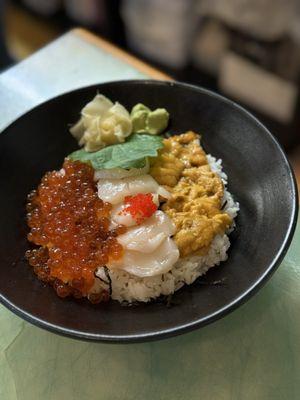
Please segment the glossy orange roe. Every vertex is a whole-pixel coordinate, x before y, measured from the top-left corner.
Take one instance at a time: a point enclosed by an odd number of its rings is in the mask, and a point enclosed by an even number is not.
[[[27,252],[26,255],[37,276],[42,280],[51,283],[60,297],[72,295],[79,298],[87,295],[95,280],[94,273],[97,267],[106,265],[109,259],[119,259],[122,255],[122,248],[115,237],[124,232],[123,226],[109,232],[109,218],[111,206],[98,198],[96,185],[93,179],[93,168],[87,164],[65,160],[63,170],[46,173],[36,191],[32,191],[28,197],[27,212],[28,225],[31,229],[28,235],[28,240],[41,247]],[[104,291],[100,294],[89,295],[90,301],[95,302],[108,299],[108,293]]]
[[[153,197],[151,193],[145,194],[140,193],[134,196],[126,196],[124,200],[125,206],[122,212],[126,213],[130,213],[132,217],[138,223],[136,224],[141,224],[144,220],[152,216],[155,211],[156,211],[158,207],[153,201]]]

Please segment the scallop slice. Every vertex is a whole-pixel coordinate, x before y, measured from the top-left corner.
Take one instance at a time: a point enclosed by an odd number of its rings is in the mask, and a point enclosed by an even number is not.
[[[179,251],[175,243],[171,238],[167,238],[162,243],[156,250],[156,251],[149,254],[131,250],[125,250],[122,259],[117,261],[111,262],[106,266],[110,269],[121,269],[135,276],[143,278],[162,274],[168,272],[179,258]]]
[[[127,204],[123,203],[113,206],[113,207],[110,214],[111,222],[113,226],[118,225],[123,225],[127,227],[129,227],[137,225],[137,223],[130,213],[126,211]],[[158,208],[159,204],[158,194],[154,193],[150,193],[152,194],[152,200],[157,206]]]
[[[126,204],[122,203],[117,205],[116,205],[112,208],[110,216],[112,225],[123,225],[127,227],[130,227],[136,225],[136,221],[132,216],[130,213],[125,211],[124,208],[126,208]]]
[[[137,177],[132,177],[121,179],[100,179],[97,184],[98,186],[98,194],[99,198],[114,205],[122,202],[126,196],[131,196],[135,195],[139,193],[157,193],[159,194],[164,193],[164,197],[169,193],[162,189],[154,179],[149,175],[142,175]]]
[[[150,253],[156,250],[156,248],[160,246],[164,240],[175,233],[175,226],[171,220],[164,212],[160,211],[156,211],[153,215],[142,224],[128,229],[127,232],[117,237],[118,242],[120,243],[125,250],[129,250],[138,251],[142,253]]]

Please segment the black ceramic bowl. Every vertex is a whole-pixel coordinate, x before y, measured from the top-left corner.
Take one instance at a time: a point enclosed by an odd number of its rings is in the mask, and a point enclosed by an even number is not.
[[[258,120],[238,105],[220,96],[202,88],[179,83],[148,81],[125,81],[101,84],[64,94],[39,106],[17,120],[0,135],[0,174],[1,192],[0,203],[1,215],[0,238],[0,300],[8,308],[26,320],[54,332],[83,339],[119,342],[143,341],[167,337],[201,327],[225,315],[247,300],[265,283],[279,265],[291,241],[297,218],[297,195],[294,177],[284,153],[272,135]],[[163,303],[142,304],[126,308],[115,302],[94,306],[86,301],[60,299],[51,287],[46,286],[37,279],[24,259],[24,254],[28,246],[26,239],[25,205],[27,193],[37,186],[44,172],[60,168],[65,156],[76,148],[76,143],[68,131],[68,124],[76,121],[82,107],[95,95],[97,91],[123,104],[129,109],[138,102],[143,102],[152,108],[165,106],[171,115],[170,132],[181,133],[187,130],[194,130],[202,134],[202,142],[206,151],[223,160],[224,168],[229,177],[229,190],[241,204],[236,229],[231,235],[231,245],[228,261],[209,271],[205,277],[205,283],[225,279],[224,285],[204,285],[197,282],[178,291],[173,297],[175,305],[169,308]]]

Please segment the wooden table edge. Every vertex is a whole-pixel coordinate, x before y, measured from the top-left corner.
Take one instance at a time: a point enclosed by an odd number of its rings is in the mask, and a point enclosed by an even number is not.
[[[130,65],[139,71],[150,77],[154,79],[161,80],[172,80],[172,78],[168,75],[140,60],[136,57],[130,54],[118,47],[96,35],[82,28],[74,28],[70,32],[90,43],[101,48],[105,51],[118,58],[124,62]]]

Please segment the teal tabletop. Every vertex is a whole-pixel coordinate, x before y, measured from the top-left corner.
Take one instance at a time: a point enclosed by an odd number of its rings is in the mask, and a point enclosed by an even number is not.
[[[264,288],[243,306],[221,320],[191,333],[157,342],[121,345],[82,342],[58,336],[31,325],[0,306],[0,400],[55,400],[59,399],[90,400],[172,399],[239,400],[295,400],[299,398],[300,386],[300,320],[298,314],[300,306],[300,221],[288,253],[278,270]],[[114,58],[103,51],[81,42],[79,37],[70,33],[20,64],[4,73],[0,78],[1,107],[10,111],[1,120],[1,128],[5,127],[15,118],[34,105],[58,93],[77,87],[102,81],[126,78],[145,78],[143,74],[124,62]],[[55,65],[55,56],[62,66],[60,70],[64,78],[52,85],[54,74],[51,70]],[[45,59],[50,60],[48,85],[42,72]],[[9,88],[13,82],[12,93],[4,93],[3,88]],[[71,62],[70,53],[79,55]],[[93,61],[95,70],[87,65]]]

